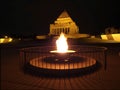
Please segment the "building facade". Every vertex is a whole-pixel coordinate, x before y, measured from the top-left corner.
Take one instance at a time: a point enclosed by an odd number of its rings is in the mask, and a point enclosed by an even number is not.
[[[50,30],[49,34],[52,35],[60,35],[61,31],[62,32],[65,34],[78,34],[79,32],[79,28],[76,24],[71,18],[67,12],[65,11],[63,11],[57,19],[58,20],[54,21],[54,24],[50,24]]]

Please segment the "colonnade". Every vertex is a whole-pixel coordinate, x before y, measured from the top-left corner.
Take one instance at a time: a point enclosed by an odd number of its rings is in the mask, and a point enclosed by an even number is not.
[[[52,29],[52,34],[58,35],[62,33],[60,32],[66,33],[64,34],[69,34],[70,30],[70,28],[54,28],[56,29]]]

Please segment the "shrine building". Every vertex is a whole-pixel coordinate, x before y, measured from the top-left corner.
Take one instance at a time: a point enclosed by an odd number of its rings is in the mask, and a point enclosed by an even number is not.
[[[79,34],[79,28],[76,24],[71,18],[67,12],[67,11],[64,10],[57,19],[56,22],[55,20],[53,24],[50,24],[50,30],[49,34],[52,35],[60,35],[61,31],[62,32],[65,34],[69,34],[67,35],[72,34]]]

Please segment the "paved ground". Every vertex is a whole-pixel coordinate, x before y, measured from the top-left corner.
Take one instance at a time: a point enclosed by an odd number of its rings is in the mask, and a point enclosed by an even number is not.
[[[73,90],[94,89],[120,89],[120,57],[118,53],[120,52],[120,49],[119,44],[104,44],[102,45],[106,45],[108,47],[107,58],[107,67],[106,71],[102,68],[98,71],[89,75],[81,76],[77,77],[61,78],[36,77],[28,74],[22,73],[24,72],[20,69],[19,62],[20,59],[19,54],[19,49],[23,47],[30,46],[38,45],[42,42],[33,44],[33,42],[28,42],[30,43],[22,43],[18,45],[18,43],[1,45],[1,89],[3,90],[10,89],[15,90],[17,89],[22,90],[24,89],[29,90],[33,89],[32,90],[40,89],[38,90]]]

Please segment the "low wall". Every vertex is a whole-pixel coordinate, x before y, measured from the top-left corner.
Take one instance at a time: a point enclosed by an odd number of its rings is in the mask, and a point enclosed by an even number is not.
[[[13,39],[11,38],[0,38],[0,43],[5,43],[12,42]]]
[[[120,41],[120,34],[108,34],[106,35],[101,35],[101,38],[104,40],[111,40]]]

